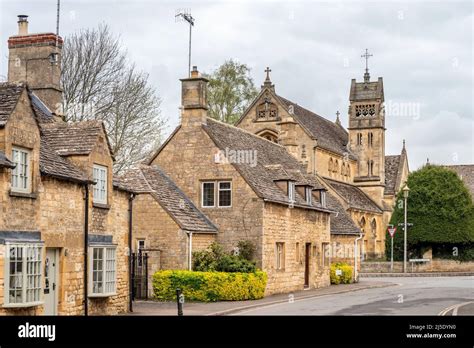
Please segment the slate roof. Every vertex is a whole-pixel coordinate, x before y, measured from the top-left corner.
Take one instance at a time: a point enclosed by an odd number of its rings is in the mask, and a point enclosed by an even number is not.
[[[350,95],[350,101],[360,101],[378,99],[384,100],[383,87],[383,80],[380,76],[377,81],[370,82],[364,83],[366,82],[357,82],[353,78],[351,82]]]
[[[400,174],[401,155],[390,155],[385,157],[385,185],[384,194],[394,195],[397,192],[395,192],[399,174]]]
[[[279,145],[239,128],[208,118],[207,123],[203,128],[217,146],[224,152],[226,148],[232,150],[239,150],[256,151],[256,163],[232,163],[246,181],[253,189],[259,197],[270,201],[289,205],[289,200],[287,194],[276,185],[275,180],[290,178],[300,184],[308,184],[323,189],[315,180],[313,176],[307,174],[304,166],[297,161],[283,146]],[[321,207],[319,203],[315,202],[312,206],[307,205],[305,199],[296,192],[296,199],[295,206],[306,208],[328,211],[328,209]]]
[[[341,126],[300,106],[299,105],[280,96],[277,96],[287,109],[292,105],[294,111],[293,116],[297,122],[301,124],[303,128],[307,130],[318,142],[318,146],[322,148],[336,153],[342,155],[348,153],[351,159],[356,159],[356,155],[349,151],[346,145],[348,144],[348,132]]]
[[[474,197],[474,165],[447,165],[445,167],[454,171],[457,173],[468,189],[473,197]]]
[[[103,123],[100,121],[91,120],[74,123],[57,122],[44,124],[41,125],[41,131],[42,135],[47,141],[50,146],[61,156],[78,155],[88,155],[90,153],[97,142],[97,138],[103,130]]]
[[[0,83],[0,127],[4,127],[8,120],[10,115],[14,110],[20,96],[26,85],[22,84],[4,83]]]
[[[176,185],[158,166],[143,166],[137,168],[131,169],[125,172],[121,177],[117,178],[117,182],[123,187],[127,187],[137,193],[150,193],[170,216],[171,216],[181,229],[194,232],[213,233],[217,233],[218,229],[193,203]]]
[[[350,208],[354,208],[355,209],[380,213],[382,212],[381,208],[374,202],[358,187],[350,184],[337,181],[333,180],[329,178],[324,178],[325,182],[331,186],[348,204]]]
[[[40,153],[40,170],[43,175],[50,176],[58,179],[75,182],[82,183],[90,181],[85,173],[84,173],[66,159],[58,155],[51,147],[44,138],[41,138]]]
[[[0,151],[0,167],[13,168],[15,167],[15,164],[8,159],[4,153],[5,152]]]
[[[29,95],[32,107],[37,120],[39,124],[52,123],[54,122],[54,117],[51,112],[48,108],[34,93],[30,92]]]

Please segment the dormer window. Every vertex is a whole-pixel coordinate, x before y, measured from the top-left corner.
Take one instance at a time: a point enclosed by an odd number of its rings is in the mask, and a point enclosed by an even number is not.
[[[306,202],[308,205],[312,205],[312,187],[308,186],[306,186],[305,189],[305,194]]]
[[[107,204],[107,167],[99,165],[93,165],[93,179],[95,183],[93,187],[93,203],[103,204]]]
[[[293,181],[288,181],[288,196],[290,203],[294,203],[296,201],[295,197],[295,182]]]
[[[12,150],[12,160],[16,165],[12,172],[12,177],[11,188],[13,192],[30,193],[31,191],[31,151],[27,150],[23,148],[14,147]]]

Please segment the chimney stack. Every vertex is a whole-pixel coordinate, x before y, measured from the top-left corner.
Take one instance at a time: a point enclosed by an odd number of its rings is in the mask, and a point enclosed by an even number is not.
[[[30,34],[28,31],[28,15],[18,15],[18,35],[11,36],[8,40],[9,55],[8,68],[8,82],[26,82],[30,90],[36,94],[53,113],[57,114],[61,114],[62,91],[60,86],[61,62],[63,39],[55,34],[51,33]]]
[[[18,35],[21,36],[28,35],[28,15],[18,15]]]
[[[207,112],[208,108],[207,103],[207,86],[208,80],[200,75],[196,66],[193,66],[193,70],[191,72],[191,77],[179,80],[182,82],[182,117],[181,122],[182,126],[193,126],[206,124]]]

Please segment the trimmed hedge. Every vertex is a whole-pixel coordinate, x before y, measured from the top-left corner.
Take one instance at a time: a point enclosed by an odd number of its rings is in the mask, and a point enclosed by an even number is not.
[[[330,280],[331,284],[336,284],[336,285],[341,283],[346,284],[352,283],[353,281],[353,267],[346,263],[333,263],[332,265],[331,263],[330,274]],[[342,274],[340,275],[336,275],[336,270],[341,270]]]
[[[225,301],[233,301],[257,299],[263,298],[267,281],[267,275],[265,272],[257,271],[253,273],[241,273],[235,272],[231,273],[221,272],[202,272],[179,270],[165,270],[156,272],[153,276],[153,285],[154,295],[156,299],[164,301],[176,299],[176,289],[180,287],[186,301],[200,301],[204,302]]]

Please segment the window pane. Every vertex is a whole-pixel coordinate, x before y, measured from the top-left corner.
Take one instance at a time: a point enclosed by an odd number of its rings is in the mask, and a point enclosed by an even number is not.
[[[213,206],[215,205],[214,200],[214,183],[203,183],[203,206]]]
[[[223,207],[230,206],[231,206],[231,190],[220,190],[219,193],[219,206]]]

